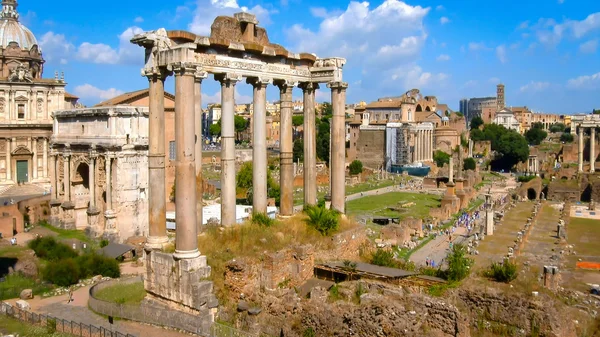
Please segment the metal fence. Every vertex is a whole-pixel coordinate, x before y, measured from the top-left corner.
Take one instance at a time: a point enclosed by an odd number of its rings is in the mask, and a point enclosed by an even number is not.
[[[136,337],[135,335],[127,334],[112,330],[105,329],[104,327],[97,327],[93,325],[66,320],[54,317],[50,315],[39,314],[17,308],[5,302],[1,302],[0,307],[0,314],[11,317],[18,320],[29,324],[47,328],[51,331],[66,333],[76,336],[83,337]]]

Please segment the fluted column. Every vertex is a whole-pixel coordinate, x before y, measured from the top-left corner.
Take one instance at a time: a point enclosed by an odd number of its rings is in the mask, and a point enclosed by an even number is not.
[[[301,86],[303,93],[304,123],[303,127],[304,163],[303,171],[304,177],[304,206],[315,205],[317,201],[317,186],[316,163],[316,143],[315,96],[316,91],[319,87],[317,83],[303,83]]]
[[[434,152],[433,143],[433,130],[429,130],[429,138],[428,142],[429,148],[428,157],[429,161],[432,161],[433,159],[433,150]]]
[[[10,138],[6,138],[6,180],[11,180],[12,178],[12,164],[11,155],[12,147],[12,143]]]
[[[195,74],[197,67],[190,63],[180,63],[173,65],[173,71],[175,75],[175,129],[176,159],[175,163],[176,171],[175,181],[176,187],[176,240],[174,257],[180,259],[194,258],[200,255],[198,250],[196,212],[197,206],[196,183],[195,150],[196,127],[195,122]]]
[[[266,135],[266,88],[273,80],[266,78],[250,78],[246,81],[253,86],[253,160],[252,164],[253,168],[252,186],[253,212],[266,214],[267,210],[267,158]]]
[[[112,212],[112,162],[112,157],[111,155],[107,153],[105,157],[105,165],[106,187],[106,212],[104,213],[111,214]]]
[[[202,167],[202,153],[203,147],[202,136],[203,132],[202,125],[202,80],[208,77],[207,72],[201,70],[201,68],[197,68],[195,73],[194,104],[194,114],[195,136],[195,182],[197,203],[196,204],[196,221],[197,233],[202,232],[203,214],[203,190]]]
[[[293,213],[293,182],[294,178],[293,167],[293,157],[292,112],[292,91],[295,84],[285,81],[281,81],[276,83],[280,90],[280,186],[281,190],[280,199],[280,214],[283,216],[291,216]]]
[[[595,171],[595,158],[596,160],[595,152],[595,127],[591,127],[590,129],[591,133],[590,144],[590,173],[594,173]]]
[[[64,194],[63,207],[67,208],[67,207],[71,206],[71,194],[70,165],[70,154],[69,150],[65,150],[63,154],[63,182]]]
[[[149,181],[148,202],[148,209],[149,231],[145,248],[149,250],[154,249],[160,249],[169,241],[166,232],[166,201],[165,178],[165,131],[164,127],[165,123],[164,110],[164,81],[168,74],[165,70],[159,69],[155,69],[144,73],[149,82],[149,123],[148,146],[148,177]]]
[[[421,149],[422,145],[421,138],[421,132],[418,130],[417,129],[416,136],[416,143],[415,149],[416,157],[416,161],[421,161]]]
[[[43,178],[48,178],[48,140],[47,138],[43,138],[43,154],[42,161],[43,173]]]
[[[579,128],[578,141],[578,172],[583,172],[583,168],[584,146],[584,129],[581,125]]]
[[[348,84],[343,82],[331,82],[327,84],[331,91],[333,114],[331,128],[331,178],[331,208],[345,214],[345,94]]]
[[[58,174],[59,170],[58,165],[58,156],[56,153],[52,153],[51,156],[52,160],[51,167],[51,187],[52,189],[51,194],[51,199],[58,201],[59,199],[59,195],[58,182],[59,178]]]
[[[215,79],[221,82],[221,116],[221,224],[225,226],[235,225],[236,221],[236,181],[235,158],[235,127],[234,123],[235,111],[235,86],[237,82],[241,80],[241,76],[236,74],[223,74],[221,75],[216,75]]]
[[[98,155],[95,149],[91,149],[89,156],[89,175],[88,179],[89,183],[90,197],[88,210],[88,214],[98,214],[96,203],[96,183],[95,179],[96,165],[95,166]]]
[[[31,144],[32,150],[32,155],[33,153],[32,160],[32,180],[36,180],[38,176],[38,159],[37,142],[37,138],[34,137],[32,140],[32,146]]]

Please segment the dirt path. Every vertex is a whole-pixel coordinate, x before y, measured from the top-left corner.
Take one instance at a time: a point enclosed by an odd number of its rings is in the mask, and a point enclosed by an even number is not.
[[[449,241],[447,235],[438,235],[437,237],[415,252],[410,256],[409,260],[413,262],[418,266],[426,266],[426,259],[430,259],[434,261],[436,266],[437,266],[444,261],[450,251],[449,246]],[[467,240],[467,230],[463,227],[458,227],[452,237],[453,244],[460,244]]]

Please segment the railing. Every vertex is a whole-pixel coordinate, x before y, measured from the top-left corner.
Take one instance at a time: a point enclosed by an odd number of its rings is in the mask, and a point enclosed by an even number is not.
[[[84,337],[137,337],[134,335],[121,333],[121,332],[106,329],[103,327],[97,327],[93,325],[61,319],[51,316],[51,315],[39,314],[17,308],[5,302],[1,302],[0,307],[0,314],[13,318],[25,323],[42,327],[46,327],[49,331],[53,331],[70,334],[75,336]]]

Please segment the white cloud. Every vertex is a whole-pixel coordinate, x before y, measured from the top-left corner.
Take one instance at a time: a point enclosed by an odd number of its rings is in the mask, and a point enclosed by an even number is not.
[[[325,18],[329,15],[328,14],[327,10],[323,7],[311,7],[310,10],[312,16],[319,18]]]
[[[144,21],[143,17],[139,16],[135,18],[134,21],[136,23],[140,23],[144,22]]]
[[[188,30],[197,34],[207,36],[210,34],[210,28],[212,24],[212,18],[222,15],[226,15],[231,16],[235,13],[240,11],[249,12],[256,15],[260,25],[263,27],[271,23],[270,15],[278,12],[275,10],[270,10],[260,5],[256,5],[251,8],[239,5],[237,0],[196,0],[196,8],[194,11],[194,16],[192,21],[188,26]]]
[[[436,73],[424,72],[421,67],[413,63],[405,66],[398,67],[391,72],[391,79],[394,81],[400,81],[405,88],[417,88],[422,89],[430,88],[435,85],[439,85],[448,80],[450,76],[445,73]]]
[[[509,46],[510,49],[513,50],[517,49],[520,45],[520,43],[516,42],[518,43],[514,43]]]
[[[440,22],[442,25],[450,22],[450,19],[446,17],[441,17],[440,20]]]
[[[75,49],[75,47],[72,43],[68,42],[63,34],[56,34],[51,31],[46,33],[39,39],[39,43],[45,60],[50,63],[57,62],[61,64],[65,64],[68,63],[68,58]]]
[[[480,43],[474,42],[470,42],[468,45],[468,49],[471,51],[488,50],[490,49],[482,42]]]
[[[524,21],[519,24],[518,29],[527,29],[529,26],[529,21]]]
[[[506,47],[503,45],[499,45],[501,46],[497,46],[496,50],[496,54],[500,62],[504,64],[505,63],[508,61],[506,53]]]
[[[438,61],[446,61],[450,60],[450,56],[446,54],[442,54],[440,55],[435,59]]]
[[[117,96],[123,94],[123,91],[113,88],[105,89],[107,90],[100,89],[90,84],[85,84],[81,85],[74,88],[74,93],[78,96],[83,99],[94,99],[100,101],[108,100]]]
[[[564,19],[562,23],[558,23],[553,19],[542,18],[534,25],[529,28],[535,33],[539,42],[549,47],[553,47],[559,44],[565,36],[570,36],[576,39],[580,39],[592,32],[600,29],[600,11],[589,15],[583,20]]]
[[[581,76],[567,81],[567,88],[572,89],[586,89],[591,90],[595,89],[600,88],[600,72],[594,74]]]
[[[436,5],[436,10],[441,11],[439,10],[444,10],[445,9],[443,5],[438,5],[437,7]]]
[[[582,53],[587,53],[591,54],[595,53],[598,47],[598,39],[594,39],[581,44],[579,47],[579,51]]]
[[[81,61],[103,64],[141,64],[144,60],[144,49],[131,43],[130,39],[136,34],[143,32],[143,30],[136,26],[128,28],[118,36],[119,38],[119,45],[116,49],[104,43],[97,43],[95,44],[87,42],[82,43],[77,49],[76,58]]]
[[[531,82],[525,85],[520,87],[520,91],[523,92],[538,92],[543,91],[549,88],[551,83],[547,82],[531,81]]]

